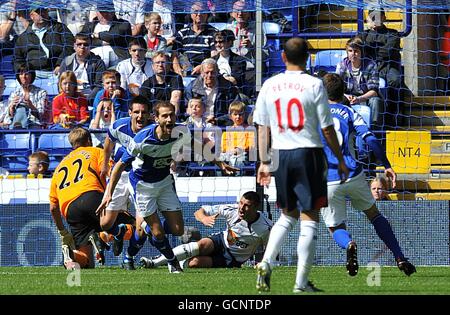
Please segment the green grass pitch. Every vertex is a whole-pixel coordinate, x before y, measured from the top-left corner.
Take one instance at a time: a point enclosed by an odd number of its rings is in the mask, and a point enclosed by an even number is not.
[[[9,294],[34,294],[97,295],[119,294],[134,295],[138,294],[155,295],[251,295],[257,294],[255,287],[256,277],[255,269],[248,267],[244,267],[240,269],[187,269],[183,274],[169,274],[167,268],[147,269],[138,269],[134,271],[128,271],[115,267],[99,267],[89,270],[82,270],[77,274],[62,267],[0,267],[0,295]],[[381,267],[378,274],[374,274],[374,270],[361,266],[357,277],[351,277],[347,275],[344,267],[313,267],[310,278],[324,293],[307,293],[315,295],[323,294],[342,295],[435,295],[450,294],[450,267],[417,267],[417,272],[408,278],[395,267]],[[290,295],[294,284],[296,267],[276,267],[273,271],[271,285],[271,292],[260,295]],[[368,285],[368,277],[369,283],[378,285]]]

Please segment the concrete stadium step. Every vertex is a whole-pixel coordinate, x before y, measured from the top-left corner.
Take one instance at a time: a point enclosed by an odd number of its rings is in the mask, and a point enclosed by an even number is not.
[[[435,193],[443,191],[450,191],[450,178],[443,178],[439,179],[403,179],[397,180],[397,184],[395,189],[399,191],[407,191],[416,193],[419,192],[433,192]]]
[[[318,20],[323,21],[330,21],[328,20],[337,21],[346,21],[350,20],[357,21],[357,13],[356,9],[347,8],[342,10],[321,11],[318,15]],[[392,11],[385,11],[387,21],[402,21],[404,18],[404,13],[400,10],[394,10]],[[368,10],[364,10],[364,18],[366,19],[368,15]]]
[[[428,125],[435,126],[450,125],[450,111],[444,110],[430,110],[416,109],[405,115],[409,118],[409,122],[411,126],[417,126]]]
[[[424,109],[437,109],[441,110],[443,109],[445,110],[449,105],[450,107],[450,96],[415,96],[411,99],[405,101],[412,103],[411,104],[411,106],[413,110]]]
[[[312,30],[319,32],[352,32],[358,30],[358,26],[356,22],[352,23],[353,22],[346,22],[342,23],[338,21],[334,21],[330,22],[324,21],[319,24],[315,24],[311,26]],[[386,22],[386,27],[394,29],[401,31],[404,29],[403,22]],[[369,27],[366,24],[365,29]]]
[[[432,152],[431,157],[431,165],[438,166],[450,165],[450,154],[433,154]]]
[[[308,39],[308,41],[310,45],[310,49],[314,50],[318,50],[339,49],[345,49],[346,42],[351,38],[335,38],[333,39]],[[403,47],[403,38],[401,38],[400,43],[401,47]]]
[[[388,194],[390,200],[450,200],[450,192],[438,192],[434,193],[392,193]]]
[[[445,126],[441,125],[432,126],[430,125],[424,125],[422,126],[417,126],[403,127],[401,128],[405,128],[401,130],[412,131],[425,131],[427,130],[435,132],[450,132],[450,126],[448,125]]]

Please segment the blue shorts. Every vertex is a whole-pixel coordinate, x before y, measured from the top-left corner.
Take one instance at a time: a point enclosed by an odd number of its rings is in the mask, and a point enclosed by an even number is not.
[[[279,164],[278,168],[274,173],[276,183],[278,207],[291,211],[297,208],[301,211],[317,210],[323,207],[327,206],[327,163],[325,155],[322,148],[301,148],[290,150],[279,150]]]
[[[234,259],[234,258],[229,252],[224,242],[223,237],[223,233],[216,233],[208,236],[213,242],[214,246],[214,250],[210,256],[212,259],[212,268],[240,268],[242,264]]]

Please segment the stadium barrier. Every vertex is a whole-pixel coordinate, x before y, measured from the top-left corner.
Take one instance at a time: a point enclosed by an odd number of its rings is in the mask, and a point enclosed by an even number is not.
[[[48,203],[49,179],[5,179],[0,181],[0,266],[57,266],[62,264],[62,257],[60,247],[60,238],[52,221]],[[449,201],[384,201],[378,203],[379,209],[389,220],[406,256],[416,265],[449,265],[449,216],[450,208]],[[243,192],[255,189],[254,177],[240,177],[238,178],[177,178],[176,185],[182,206],[186,227],[197,227],[203,237],[225,229],[225,220],[218,219],[214,228],[207,228],[195,220],[193,213],[203,204],[235,203]],[[382,265],[395,266],[393,256],[377,236],[372,226],[362,213],[356,211],[347,203],[349,214],[348,228],[357,242],[360,264],[365,266],[370,262],[376,262]],[[338,248],[326,230],[324,225],[320,224],[315,265],[345,265],[345,251]],[[280,265],[296,265],[296,250],[299,228],[299,223],[281,249],[279,260]],[[279,213],[275,205],[275,194],[269,193],[269,203],[274,222],[278,219]],[[122,257],[114,257],[111,252],[106,252],[107,265],[119,266]],[[154,248],[146,244],[138,256],[153,256],[158,254]],[[178,236],[170,239],[173,246],[180,244]],[[273,183],[269,192],[274,190]]]

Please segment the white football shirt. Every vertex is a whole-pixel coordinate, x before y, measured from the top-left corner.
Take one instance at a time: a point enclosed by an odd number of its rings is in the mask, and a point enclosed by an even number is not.
[[[300,148],[312,148],[323,147],[320,136],[319,130],[334,124],[330,112],[328,102],[328,96],[321,80],[306,73],[301,71],[286,71],[265,81],[258,96],[254,112],[254,122],[260,125],[269,126],[271,129],[272,143],[272,149],[285,150]]]

